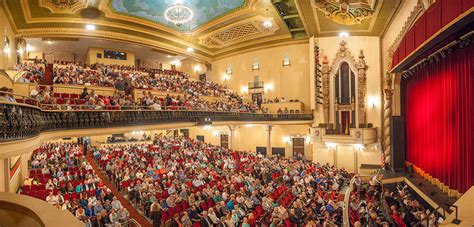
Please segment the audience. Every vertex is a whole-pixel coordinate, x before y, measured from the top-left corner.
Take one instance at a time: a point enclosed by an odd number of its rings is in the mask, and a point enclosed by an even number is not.
[[[177,223],[186,226],[196,223],[203,225],[228,225],[233,226],[237,224],[255,226],[257,222],[276,225],[282,224],[286,221],[301,225],[319,217],[328,216],[324,222],[342,223],[342,208],[340,207],[338,193],[351,176],[346,172],[327,165],[316,164],[308,161],[276,157],[266,157],[249,153],[231,151],[223,148],[184,138],[168,139],[157,135],[153,145],[111,145],[100,148],[93,148],[93,155],[108,176],[116,183],[138,209],[158,223]],[[309,205],[314,203],[315,208],[311,209]]]
[[[68,210],[80,220],[89,225],[94,223],[103,225],[106,223],[114,224],[128,219],[128,212],[106,186],[94,171],[91,166],[84,157],[82,147],[74,143],[48,143],[35,150],[32,156],[30,175],[30,179],[26,179],[23,187],[21,193],[42,199],[61,210]]]

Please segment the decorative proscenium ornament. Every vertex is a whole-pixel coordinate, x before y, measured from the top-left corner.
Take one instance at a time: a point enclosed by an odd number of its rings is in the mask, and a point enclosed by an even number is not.
[[[329,111],[330,105],[329,105],[330,85],[330,76],[331,69],[328,64],[329,64],[329,62],[327,56],[324,56],[322,64],[321,72],[322,74],[322,87],[323,103],[324,121],[325,123],[329,123]]]
[[[365,61],[365,57],[362,50],[360,50],[359,59],[356,65],[358,72],[358,95],[357,100],[358,98],[359,118],[359,124],[365,124],[366,106],[366,74],[367,66]]]
[[[360,24],[364,20],[372,17],[375,12],[375,5],[371,5],[365,0],[351,0],[349,3],[349,0],[314,0],[317,8],[319,10],[325,15],[325,17],[337,23],[345,25],[349,25]]]
[[[384,78],[384,105],[383,126],[384,129],[383,134],[383,143],[384,159],[384,163],[389,163],[391,153],[390,144],[391,146],[390,136],[391,138],[390,127],[390,120],[392,113],[392,96],[393,92],[392,85],[392,80],[391,76],[388,72]]]

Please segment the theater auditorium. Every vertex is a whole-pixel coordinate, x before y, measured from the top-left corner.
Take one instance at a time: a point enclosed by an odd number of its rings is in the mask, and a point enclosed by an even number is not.
[[[0,0],[0,227],[366,227],[395,227],[474,226],[474,0]]]

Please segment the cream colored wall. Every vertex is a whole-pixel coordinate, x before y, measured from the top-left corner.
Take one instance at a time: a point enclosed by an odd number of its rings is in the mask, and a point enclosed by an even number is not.
[[[243,151],[255,152],[257,147],[267,147],[267,133],[265,125],[247,125],[245,126],[236,126],[234,134],[233,149]],[[271,133],[271,141],[272,147],[281,147],[285,148],[285,154],[288,158],[292,156],[292,144],[286,141],[292,136],[306,137],[309,133],[308,132],[309,126],[301,125],[281,125],[277,126],[273,126]],[[196,139],[196,135],[203,135],[206,142],[216,145],[220,145],[220,134],[226,134],[230,135],[229,127],[225,126],[214,126],[210,128],[201,126],[199,127],[193,127],[189,128],[190,137]],[[313,156],[312,151],[313,151],[312,144],[309,140],[305,147],[305,155],[307,159],[311,160]],[[269,150],[268,154],[272,154]]]
[[[5,87],[12,88],[13,86],[13,82],[11,78],[7,75],[2,73],[0,73],[0,89],[1,87]]]
[[[346,39],[346,47],[351,51],[354,58],[357,62],[360,50],[363,50],[367,67],[367,80],[366,109],[367,113],[366,122],[371,123],[377,128],[378,141],[380,141],[380,130],[382,122],[382,107],[381,96],[382,92],[381,85],[382,82],[380,46],[380,39],[377,37],[355,36],[351,36]],[[356,172],[361,164],[380,164],[380,157],[381,153],[376,148],[378,143],[370,144],[362,151],[356,150],[352,144],[340,144],[336,145],[335,149],[328,149],[324,143],[315,143],[313,151],[313,160],[316,162],[334,164],[340,168],[345,168],[351,172]],[[331,66],[340,46],[341,37],[325,37],[323,38],[318,38],[319,48],[320,46],[321,56],[327,56]],[[319,110],[315,113],[322,118],[322,110]],[[333,116],[330,116],[333,122]]]
[[[43,59],[43,52],[31,52],[33,53],[29,53],[28,56],[29,59],[33,59],[37,58],[38,59]]]
[[[378,134],[380,134],[380,130],[382,115],[382,109],[381,96],[382,92],[381,85],[381,78],[380,51],[379,38],[377,37],[359,36],[349,36],[346,41],[347,42],[346,46],[351,52],[357,62],[360,50],[363,50],[367,66],[368,64],[367,75],[367,80],[366,88],[367,86],[366,103],[366,122],[371,123],[378,128]],[[318,39],[321,53],[321,56],[327,56],[331,65],[336,54],[339,50],[341,39],[340,37],[326,37]],[[318,113],[322,114],[322,110]]]
[[[124,65],[135,66],[135,54],[134,52],[124,51],[116,49],[111,49],[107,48],[108,50],[112,50],[126,52],[127,54],[127,60],[121,60],[104,58],[104,48],[99,48],[91,47],[88,49],[87,56],[87,63],[89,64],[100,63],[105,64]],[[98,59],[97,56],[98,53],[102,54],[102,58]]]
[[[179,71],[181,71],[190,74],[192,78],[196,79],[197,80],[199,79],[199,75],[207,72],[207,69],[205,64],[199,61],[190,58],[184,59],[186,60],[181,61],[180,66],[178,66],[175,68]]]
[[[13,67],[15,63],[16,55],[17,54],[15,48],[15,35],[10,24],[5,11],[1,5],[0,8],[0,61],[0,69],[9,69]],[[8,54],[4,52],[4,48],[3,45],[5,38],[4,38],[6,35],[9,39],[10,41],[9,50],[10,50]]]
[[[285,97],[286,100],[293,99],[298,99],[304,103],[304,109],[309,111],[310,105],[310,89],[309,43],[297,44],[275,47],[259,50],[249,52],[228,57],[212,62],[212,76],[211,80],[216,82],[225,84],[231,89],[238,92],[242,92],[243,88],[248,87],[248,83],[254,82],[254,76],[258,75],[260,81],[264,81],[265,84],[272,86],[272,89],[265,91],[264,98]],[[223,81],[222,76],[226,71],[230,63],[232,66],[232,74],[229,80]],[[252,71],[252,65],[255,59],[258,59],[260,66],[259,71]],[[282,66],[282,62],[287,53],[291,62],[290,66]]]
[[[333,148],[329,149],[325,144],[321,143],[314,143],[314,150],[313,161],[323,164],[329,163],[331,165],[335,165],[339,168],[344,168],[350,172],[360,171],[359,169],[362,164],[368,164],[377,165],[381,163],[381,151],[378,150],[376,144],[367,145],[365,149],[361,150],[356,149],[353,145],[349,144],[338,144]]]

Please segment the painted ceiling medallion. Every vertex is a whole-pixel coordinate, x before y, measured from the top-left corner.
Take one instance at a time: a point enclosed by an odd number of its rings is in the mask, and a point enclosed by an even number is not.
[[[164,0],[109,0],[108,8],[114,13],[116,13],[136,19],[141,19],[161,24],[181,32],[191,32],[198,28],[215,20],[231,13],[247,7],[249,0]]]
[[[371,4],[366,0],[315,0],[316,5],[318,9],[323,12],[326,17],[337,23],[345,25],[350,25],[359,24],[365,19],[372,17],[375,12],[375,4],[377,0],[371,0],[372,4]]]
[[[74,13],[77,11],[86,7],[86,0],[40,0],[39,2],[39,6],[45,8],[49,10],[53,13]]]

